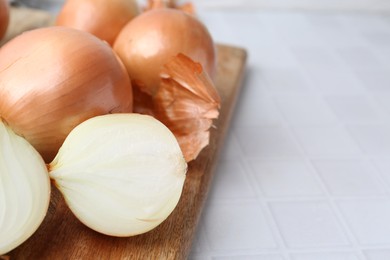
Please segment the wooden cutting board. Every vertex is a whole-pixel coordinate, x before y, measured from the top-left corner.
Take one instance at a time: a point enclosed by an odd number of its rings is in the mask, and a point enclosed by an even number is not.
[[[197,160],[190,163],[182,196],[177,207],[167,220],[155,229],[145,234],[127,238],[119,238],[102,235],[86,227],[78,221],[67,207],[59,192],[53,186],[52,198],[48,213],[43,223],[34,235],[20,246],[7,255],[11,259],[135,259],[185,259],[189,253],[196,229],[217,163],[219,154],[224,141],[240,90],[245,68],[246,58],[246,53],[245,49],[224,45],[218,45],[218,66],[216,82],[216,86],[221,96],[222,102],[219,119],[215,121],[215,126],[212,130],[210,143],[208,147],[203,150]],[[7,40],[25,30],[48,25],[52,23],[52,17],[44,12],[33,11],[29,9],[13,9],[11,13],[13,17],[7,36]]]

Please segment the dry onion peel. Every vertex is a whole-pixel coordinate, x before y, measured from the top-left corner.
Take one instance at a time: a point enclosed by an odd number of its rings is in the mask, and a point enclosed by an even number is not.
[[[173,210],[178,202],[183,188],[187,166],[175,137],[162,123],[150,116],[135,114],[112,114],[89,119],[78,126],[70,133],[53,162],[49,164],[50,175],[61,192],[70,208],[80,221],[92,229],[104,234],[121,237],[136,235],[149,231],[165,220]]]
[[[50,198],[50,181],[46,166],[42,158],[36,150],[24,139],[16,135],[0,118],[0,142],[1,146],[0,151],[0,255],[7,253],[21,244],[31,236],[35,232],[42,222],[47,212]]]
[[[193,61],[188,57],[182,54],[179,54],[166,64],[161,73],[161,84],[155,96],[151,97],[150,102],[136,103],[134,109],[137,111],[148,111],[145,107],[149,106],[151,110],[151,114],[165,124],[174,134],[178,140],[187,162],[196,159],[199,153],[209,142],[209,130],[213,123],[214,119],[218,118],[221,100],[211,80],[203,70],[201,65]],[[137,93],[144,96],[147,95],[141,92]],[[140,100],[145,101],[146,97]]]
[[[155,116],[160,120],[174,133],[178,140],[187,161],[194,160],[202,149],[209,144],[209,130],[212,125],[214,119],[219,118],[220,98],[211,80],[203,70],[201,65],[193,61],[183,54],[179,54],[173,59],[165,65],[161,75],[162,81],[155,97]]]

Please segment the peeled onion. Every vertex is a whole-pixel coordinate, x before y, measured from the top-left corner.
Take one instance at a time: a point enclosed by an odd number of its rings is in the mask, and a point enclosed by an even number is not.
[[[9,10],[8,1],[6,0],[0,0],[0,40],[4,37],[5,33],[6,33],[9,22]]]
[[[108,235],[122,237],[131,236],[147,232],[157,226],[165,220],[175,208],[180,198],[186,176],[187,166],[176,139],[166,126],[152,117],[143,115],[122,113],[95,117],[82,123],[71,131],[53,162],[49,164],[50,176],[63,195],[67,204],[78,219],[93,230]]]
[[[51,162],[65,138],[74,127],[89,118],[109,113],[132,112],[132,91],[129,78],[123,65],[109,46],[99,39],[92,35],[78,30],[62,27],[47,27],[26,32],[10,41],[0,49],[0,118],[7,122],[14,132],[22,136],[40,152],[46,162]]]
[[[113,46],[115,51],[123,61],[131,79],[133,84],[148,94],[155,94],[160,84],[160,74],[164,64],[178,54],[182,53],[201,64],[210,77],[214,77],[216,65],[216,56],[214,43],[212,38],[206,27],[195,17],[175,9],[162,8],[148,11],[141,14],[129,22],[120,32]]]
[[[71,27],[91,33],[112,45],[116,37],[124,25],[130,20],[139,14],[139,8],[137,2],[134,0],[67,0],[57,16],[56,25]]]
[[[1,146],[0,151],[0,256],[10,251],[18,246],[28,239],[38,228],[46,215],[49,205],[51,188],[48,171],[42,158],[36,150],[25,140],[21,137],[16,135],[5,123],[0,120],[0,142]]]

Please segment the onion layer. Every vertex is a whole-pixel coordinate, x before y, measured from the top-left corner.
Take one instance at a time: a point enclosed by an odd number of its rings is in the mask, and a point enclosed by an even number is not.
[[[42,158],[34,148],[25,140],[19,136],[15,135],[11,129],[0,120],[0,225],[0,256],[19,246],[35,232],[42,222],[47,212],[50,198],[50,184],[49,177],[46,166]]]
[[[139,14],[139,8],[137,2],[134,0],[67,0],[57,16],[56,25],[65,26],[89,32],[112,45],[116,37],[124,25],[130,20]]]
[[[9,22],[9,10],[8,1],[6,0],[0,0],[0,40],[4,37],[5,33],[6,33]]]
[[[150,116],[124,113],[120,114],[99,116],[88,120],[78,126],[69,134],[54,161],[49,165],[50,175],[61,192],[70,208],[79,220],[92,229],[104,234],[121,237],[141,234],[154,228],[166,219],[177,205],[183,188],[187,166],[175,137],[162,123]]]
[[[154,94],[158,89],[160,82],[160,74],[164,64],[178,54],[182,53],[202,65],[206,73],[212,78],[215,72],[216,62],[215,46],[211,36],[206,27],[195,17],[175,9],[162,8],[148,11],[141,14],[129,22],[120,32],[115,42],[113,47],[116,53],[120,56],[126,67],[133,84],[149,94]]]
[[[132,93],[130,81],[123,65],[108,45],[91,34],[73,29],[62,27],[49,27],[34,30],[24,33],[10,41],[0,49],[0,118],[6,121],[16,133],[26,138],[41,154],[47,163],[52,160],[66,137],[75,126],[87,119],[101,114],[132,111]]]

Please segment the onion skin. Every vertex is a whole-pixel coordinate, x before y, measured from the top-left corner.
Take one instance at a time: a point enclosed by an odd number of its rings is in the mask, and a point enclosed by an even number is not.
[[[194,15],[195,15],[195,9],[192,3],[190,2],[179,5],[177,4],[175,0],[148,0],[147,7],[146,5],[145,11],[161,8],[173,8],[178,9],[189,14]]]
[[[157,91],[160,83],[160,73],[164,64],[179,53],[182,53],[202,65],[206,73],[213,79],[216,68],[216,55],[215,46],[212,38],[206,27],[196,18],[179,10],[166,8],[147,11],[141,14],[129,22],[120,32],[113,46],[114,49],[124,63],[126,67],[133,84],[141,89],[145,92],[152,95]]]
[[[0,118],[7,122],[14,132],[22,136],[36,148],[48,163],[52,160],[68,134],[76,126],[87,119],[99,115],[110,113],[132,112],[132,92],[130,80],[123,65],[109,46],[91,34],[73,29],[62,27],[47,27],[26,32],[10,41],[0,49]]]
[[[85,31],[91,33],[112,45],[116,37],[124,25],[130,20],[139,14],[139,8],[137,2],[133,0],[67,0],[57,16],[56,25],[69,27]]]
[[[0,40],[4,37],[8,27],[9,21],[9,10],[8,1],[6,0],[0,0]]]

